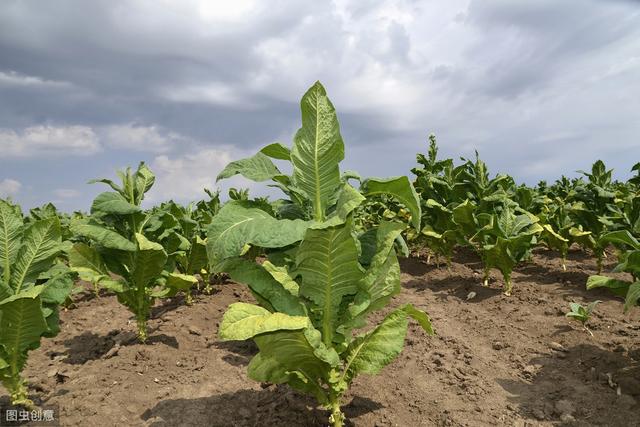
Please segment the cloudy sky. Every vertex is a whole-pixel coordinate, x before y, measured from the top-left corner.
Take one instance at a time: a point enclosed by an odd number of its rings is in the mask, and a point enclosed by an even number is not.
[[[0,5],[0,197],[9,195],[27,207],[53,200],[62,210],[86,209],[101,187],[85,183],[95,177],[113,177],[115,170],[145,160],[159,176],[150,201],[172,198],[185,201],[203,197],[202,187],[215,187],[214,178],[228,161],[251,154],[260,147],[276,140],[289,144],[299,124],[298,99],[315,80],[322,81],[337,108],[348,152],[343,168],[359,170],[364,176],[408,174],[418,151],[425,151],[427,134],[436,133],[443,156],[471,156],[477,148],[493,172],[508,172],[521,181],[531,183],[588,168],[594,159],[601,158],[624,179],[633,163],[640,161],[640,2],[617,0],[505,0],[401,1],[345,0],[327,1],[189,0],[3,1]]]

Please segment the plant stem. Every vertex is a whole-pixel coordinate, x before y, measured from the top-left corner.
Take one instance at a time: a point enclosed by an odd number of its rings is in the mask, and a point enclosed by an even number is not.
[[[332,412],[329,419],[330,422],[333,427],[342,427],[344,424],[345,417],[340,408],[340,403],[337,398],[336,401],[332,402],[330,408]]]
[[[600,274],[602,273],[603,265],[603,255],[600,253],[598,253],[597,256],[597,266],[598,274]]]
[[[141,343],[145,343],[148,337],[147,330],[147,320],[145,315],[143,314],[137,314],[137,319],[138,337]]]
[[[32,401],[28,398],[28,390],[26,386],[26,382],[22,379],[18,373],[15,373],[9,378],[2,382],[10,393],[11,404],[15,406],[22,406],[28,409],[33,409],[34,405]]]
[[[512,288],[512,284],[510,276],[504,276],[505,281],[504,290],[504,294],[507,296],[511,296]]]

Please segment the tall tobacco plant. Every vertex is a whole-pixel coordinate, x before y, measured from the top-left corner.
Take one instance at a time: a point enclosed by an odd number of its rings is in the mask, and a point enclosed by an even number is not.
[[[25,222],[20,208],[0,199],[0,381],[9,392],[12,404],[30,407],[32,403],[29,399],[26,383],[21,374],[28,358],[28,352],[38,348],[42,337],[53,337],[59,333],[58,307],[65,301],[73,286],[73,274],[65,265],[56,262],[63,249],[60,223],[57,217],[53,217]]]
[[[416,228],[420,229],[420,205],[416,194],[407,177],[366,180],[357,190],[348,183],[353,174],[340,175],[339,164],[344,156],[344,147],[335,110],[321,84],[317,82],[306,93],[301,100],[302,126],[295,136],[292,149],[280,144],[270,144],[253,157],[233,162],[220,174],[220,179],[239,174],[256,181],[270,181],[290,197],[275,204],[276,209],[259,202],[236,201],[226,204],[210,224],[207,244],[210,263],[229,273],[234,280],[248,285],[259,304],[235,303],[229,307],[220,326],[219,335],[224,340],[254,340],[260,350],[248,367],[248,375],[257,381],[289,384],[292,388],[315,396],[319,403],[331,411],[330,422],[335,426],[343,426],[344,416],[340,408],[342,397],[358,373],[376,374],[402,351],[410,316],[428,332],[432,333],[429,316],[409,304],[390,311],[382,322],[367,332],[355,335],[354,330],[364,327],[370,313],[386,308],[392,296],[400,292],[400,270],[393,242],[405,226],[399,223],[384,222],[374,229],[358,235],[354,223],[354,211],[369,195],[390,194],[406,206]],[[289,161],[293,171],[291,175],[283,174],[270,159]],[[269,260],[260,263],[254,262],[257,254],[265,254]]]

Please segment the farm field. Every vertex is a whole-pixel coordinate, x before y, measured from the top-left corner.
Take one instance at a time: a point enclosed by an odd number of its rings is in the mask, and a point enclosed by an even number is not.
[[[634,175],[626,182],[616,181],[601,159],[575,178],[562,177],[530,187],[505,174],[491,174],[477,152],[474,159],[440,159],[435,135],[429,136],[427,154],[418,153],[410,176],[364,178],[354,171],[339,172],[345,151],[336,111],[320,81],[314,83],[301,98],[301,125],[290,146],[272,142],[250,157],[229,162],[218,175],[217,181],[239,176],[280,189],[284,198],[251,197],[248,189],[230,188],[227,200],[205,188],[206,198],[185,206],[170,200],[145,209],[143,201],[157,179],[146,163],[117,172],[118,182],[104,177],[89,182],[109,189],[96,195],[88,212],[63,213],[50,203],[25,211],[10,199],[0,200],[0,377],[4,420],[52,406],[62,425],[329,425],[397,426],[420,425],[637,425],[640,395],[640,316],[640,162],[630,168]]]
[[[428,310],[438,334],[429,338],[416,326],[410,327],[406,348],[399,358],[378,376],[360,376],[345,399],[344,413],[355,426],[395,426],[584,425],[633,426],[638,414],[640,343],[639,312],[623,316],[619,301],[605,291],[585,291],[584,282],[596,269],[595,261],[576,249],[569,252],[566,271],[562,270],[557,254],[543,249],[513,273],[518,292],[508,298],[501,293],[499,276],[487,288],[481,286],[481,261],[470,251],[461,250],[455,255],[450,271],[427,264],[423,256],[402,260],[402,290],[390,306],[410,303]],[[327,412],[317,408],[314,401],[283,386],[256,383],[245,376],[246,366],[257,350],[251,342],[221,343],[216,337],[225,308],[233,302],[253,300],[246,287],[230,282],[215,286],[213,295],[198,294],[192,306],[185,306],[181,297],[156,305],[146,346],[136,343],[130,315],[110,294],[95,298],[90,291],[83,293],[76,307],[61,313],[61,333],[32,354],[25,373],[35,391],[36,402],[59,406],[62,425],[227,425],[250,426],[265,425],[326,426]],[[569,302],[591,301],[594,297],[603,300],[590,324],[594,337],[565,317]],[[610,384],[608,376],[623,389],[620,396]],[[6,404],[8,397],[3,392],[0,402]],[[466,301],[472,290],[477,296]]]

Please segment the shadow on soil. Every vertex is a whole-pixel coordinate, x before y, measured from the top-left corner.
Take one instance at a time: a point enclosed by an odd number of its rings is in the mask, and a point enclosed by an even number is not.
[[[131,332],[122,332],[118,330],[114,330],[105,335],[100,335],[89,332],[85,332],[70,339],[63,341],[68,350],[63,354],[68,356],[63,359],[64,363],[75,365],[82,365],[89,361],[103,358],[117,343],[123,346],[138,345],[137,337],[135,333]],[[180,348],[176,338],[168,335],[155,333],[152,331],[145,345],[163,344],[176,349]],[[52,358],[59,355],[58,353],[52,353],[48,355]]]
[[[640,364],[624,353],[611,351],[589,344],[581,344],[567,349],[563,352],[558,352],[531,359],[528,364],[536,368],[533,374],[529,373],[520,381],[509,379],[498,379],[497,382],[508,392],[514,396],[509,399],[517,406],[517,411],[523,416],[540,420],[574,422],[579,425],[629,426],[629,411],[640,410],[638,403],[640,399]],[[623,395],[616,395],[619,385]]]
[[[197,425],[220,426],[284,426],[325,426],[328,422],[328,411],[317,408],[313,399],[299,394],[284,386],[271,386],[262,390],[244,390],[204,398],[167,400],[159,402],[156,406],[144,412],[140,418],[150,426]],[[384,408],[379,403],[363,398],[355,397],[351,402],[343,406],[343,410],[348,420]],[[344,425],[352,426],[352,422],[348,421]]]
[[[218,349],[225,350],[231,353],[222,357],[224,361],[234,366],[244,366],[248,365],[252,358],[258,353],[258,349],[256,345],[253,341],[231,341],[227,342],[215,342],[212,346]]]

